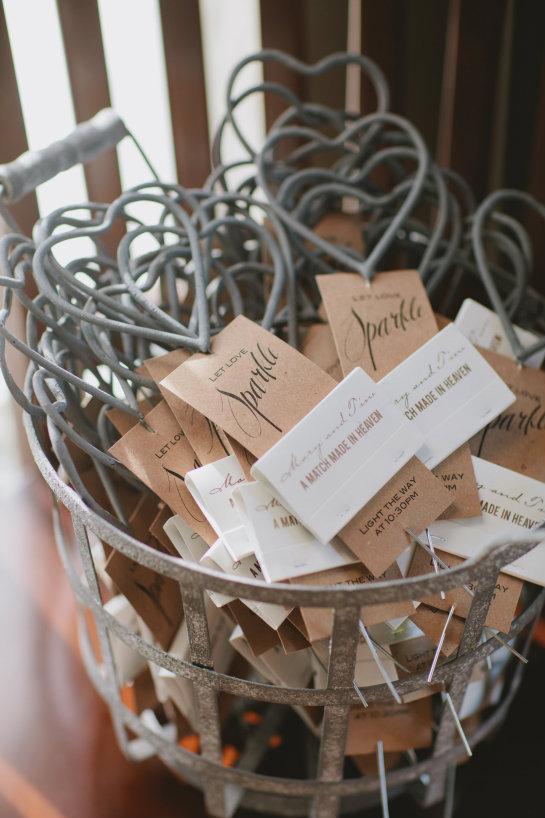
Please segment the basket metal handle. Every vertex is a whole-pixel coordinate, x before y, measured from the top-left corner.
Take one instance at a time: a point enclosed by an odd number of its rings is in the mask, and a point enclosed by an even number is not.
[[[104,108],[89,120],[80,124],[67,136],[52,143],[43,149],[34,151],[27,151],[11,162],[0,166],[1,197],[5,203],[14,203],[43,183],[51,179],[59,173],[78,164],[84,164],[109,147],[113,147],[130,133],[117,113],[112,108]]]

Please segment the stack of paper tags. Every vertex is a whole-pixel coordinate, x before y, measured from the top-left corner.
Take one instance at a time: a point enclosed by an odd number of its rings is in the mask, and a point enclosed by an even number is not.
[[[356,274],[317,275],[323,322],[309,328],[301,352],[241,315],[212,338],[210,355],[177,350],[144,362],[145,373],[157,383],[162,399],[145,414],[145,423],[129,427],[116,411],[108,414],[123,436],[109,450],[154,493],[131,517],[132,528],[148,544],[231,577],[318,586],[362,584],[437,571],[437,563],[418,542],[433,544],[440,564],[450,566],[478,553],[500,534],[533,528],[545,520],[545,373],[539,369],[543,356],[522,369],[510,356],[494,314],[474,302],[465,302],[454,323],[435,315],[417,271],[378,272],[370,284]],[[211,640],[218,670],[228,670],[235,657],[242,658],[264,679],[278,686],[325,686],[332,622],[330,609],[287,607],[209,592],[208,611],[215,630]],[[353,679],[359,688],[421,672],[456,651],[471,601],[466,587],[424,599],[367,606],[361,609],[362,636]],[[188,658],[188,646],[178,586],[113,551],[104,570],[131,605],[137,620],[161,646],[180,658]],[[430,745],[432,733],[431,696],[438,688],[432,683],[405,699],[353,710],[346,750],[363,768],[379,734],[388,753]],[[545,543],[501,572],[486,624],[495,631],[509,631],[524,581],[545,585]],[[189,725],[196,725],[190,684],[165,671],[151,671],[158,699],[172,702]],[[463,714],[470,715],[492,699],[479,667]],[[311,729],[317,726],[310,711],[298,710]]]

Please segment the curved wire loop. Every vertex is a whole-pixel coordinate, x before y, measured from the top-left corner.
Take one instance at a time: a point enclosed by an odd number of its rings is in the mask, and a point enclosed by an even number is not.
[[[533,251],[526,231],[516,219],[497,210],[509,199],[524,203],[544,216],[545,208],[527,195],[512,190],[495,193],[477,208],[467,184],[454,173],[436,167],[418,130],[409,121],[388,111],[389,93],[382,71],[367,58],[337,53],[311,66],[273,49],[250,55],[235,67],[227,84],[226,113],[214,140],[214,171],[201,189],[188,190],[177,184],[153,180],[125,192],[110,204],[89,202],[57,209],[38,221],[33,241],[15,233],[0,239],[0,283],[5,287],[0,318],[0,368],[16,400],[33,417],[58,430],[51,454],[74,479],[77,471],[71,459],[75,449],[89,458],[95,470],[119,480],[120,468],[105,452],[115,436],[106,411],[116,408],[143,424],[142,407],[157,388],[138,368],[145,358],[180,347],[207,352],[211,336],[241,312],[297,346],[301,338],[300,326],[316,320],[319,296],[313,276],[343,270],[354,271],[371,281],[376,269],[417,268],[438,311],[452,312],[468,276],[472,286],[478,278],[503,323],[517,359],[522,363],[543,341],[523,350],[510,323],[516,319],[526,326],[545,324],[543,300],[529,285]],[[376,111],[367,116],[310,102],[275,81],[240,86],[248,65],[279,66],[306,78],[357,65],[370,80],[376,94]],[[273,95],[286,103],[261,146],[254,149],[244,133],[239,106],[253,96]],[[359,226],[363,250],[324,239],[316,228],[326,215],[348,210]],[[6,341],[29,359],[34,390],[31,400],[17,387],[4,358]],[[15,297],[27,314],[26,341],[17,337],[7,321]],[[242,156],[228,165],[222,165],[222,146],[227,126],[235,132]],[[246,178],[234,191],[225,187],[229,172],[235,168],[244,170]],[[110,232],[121,224],[124,232],[113,258],[108,251]],[[29,299],[24,286],[31,275],[40,294]],[[108,484],[106,494],[111,498],[116,491]]]

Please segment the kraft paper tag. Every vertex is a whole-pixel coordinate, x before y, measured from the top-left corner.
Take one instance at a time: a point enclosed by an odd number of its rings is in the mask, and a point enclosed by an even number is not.
[[[227,606],[236,623],[240,626],[248,643],[254,655],[258,657],[276,646],[281,647],[280,639],[277,630],[267,625],[265,621],[258,616],[252,611],[240,600],[236,599]]]
[[[334,380],[299,352],[266,330],[243,316],[239,316],[211,340],[212,353],[208,355],[196,353],[162,381],[162,386],[184,400],[205,415],[257,457],[261,456],[316,405],[336,385]]]
[[[438,332],[454,322],[449,318],[439,313],[435,312],[434,311],[434,315],[437,325]]]
[[[278,495],[284,505],[323,543],[330,541],[420,448],[424,438],[391,402],[387,392],[358,367],[339,384],[303,419],[254,464],[251,470],[253,476],[269,485],[273,494]]]
[[[157,357],[146,359],[144,365],[150,377],[156,381],[163,396],[167,401],[173,413],[179,422],[198,458],[203,465],[214,461],[230,454],[231,452],[224,434],[212,421],[173,393],[161,386],[162,379],[166,377],[180,365],[191,357],[191,353],[183,349],[178,349]]]
[[[420,604],[410,617],[411,621],[437,646],[440,640],[449,614],[446,612],[425,604]],[[448,657],[457,650],[461,640],[465,624],[465,620],[461,619],[454,614],[451,619],[445,633],[441,653]]]
[[[464,558],[476,556],[495,540],[508,542],[512,533],[533,533],[533,529],[545,522],[545,484],[541,482],[477,457],[473,457],[473,465],[478,487],[482,514],[477,517],[465,519],[439,521],[432,524],[430,530],[435,545],[442,550]],[[545,530],[542,542],[536,546],[524,556],[503,567],[505,574],[545,586]]]
[[[416,454],[431,470],[515,401],[515,396],[485,359],[452,323],[439,332],[382,379],[381,383],[408,420],[425,435],[425,444]]]
[[[419,674],[424,672],[428,672],[432,663],[436,649],[436,645],[426,636],[422,634],[410,638],[396,641],[389,645],[389,649],[392,654],[401,664],[405,666],[411,675]],[[401,670],[400,672],[405,678],[408,674]]]
[[[199,562],[201,558],[208,551],[209,545],[178,515],[173,515],[163,523],[163,528],[172,543],[178,554],[189,561]]]
[[[216,540],[216,534],[204,517],[184,483],[185,472],[199,465],[192,448],[167,404],[163,401],[144,417],[149,429],[139,423],[133,427],[109,449],[110,453],[120,461],[171,508],[173,512],[178,514],[184,519],[210,544]]]
[[[225,436],[228,447],[236,458],[248,482],[252,481],[251,468],[256,461],[257,458],[236,440],[229,435],[226,434]]]
[[[270,582],[279,581],[356,562],[356,558],[342,543],[334,541],[324,544],[318,541],[281,503],[265,486],[255,481],[237,487],[234,491],[232,497],[252,536],[256,554],[266,580]]]
[[[235,455],[230,455],[207,465],[188,471],[185,476],[185,484],[209,522],[225,545],[234,562],[254,553],[254,544],[250,537],[250,530],[244,526],[232,497],[233,489],[247,481]]]
[[[362,563],[342,568],[316,573],[290,581],[291,584],[310,586],[319,586],[359,585],[382,580],[401,579],[401,573],[396,563],[391,565],[384,574],[379,577],[374,577]],[[408,617],[414,612],[414,604],[409,600],[363,606],[360,613],[363,624],[367,627],[390,620]],[[311,643],[331,636],[332,622],[332,610],[328,608],[302,607],[300,610],[309,639]]]
[[[377,753],[375,747],[375,752],[371,754],[362,754],[350,756],[352,760],[360,772],[362,776],[379,776]],[[384,766],[385,771],[387,772],[397,767],[403,756],[401,752],[389,752],[383,754]]]
[[[149,533],[153,540],[157,545],[158,549],[172,556],[179,556],[177,550],[168,536],[165,531],[164,526],[168,520],[172,515],[170,509],[161,503],[161,507],[149,526]]]
[[[518,601],[522,590],[523,582],[502,572],[498,576],[495,590],[493,594],[486,621],[487,626],[506,633],[508,632],[515,614]],[[455,612],[458,617],[467,618],[473,597],[463,588],[455,588],[445,592],[445,600],[438,594],[421,599],[428,605],[448,612],[453,604],[456,606]],[[427,552],[417,546],[414,551],[408,575],[413,576],[423,575],[434,571],[432,558]],[[454,556],[436,548],[435,553],[450,567],[454,567],[464,562],[462,558]],[[477,587],[475,583],[469,582],[467,586],[473,593]]]
[[[378,741],[382,741],[384,750],[389,752],[428,747],[432,742],[432,709],[431,698],[427,697],[411,703],[399,704],[392,700],[370,703],[368,708],[364,708],[360,705],[352,706],[350,714],[345,754],[350,755],[364,754],[376,752]]]
[[[148,627],[157,641],[163,649],[168,650],[171,642],[183,618],[183,607],[179,583],[133,560],[116,550],[112,550],[105,567],[106,571]],[[150,543],[147,537],[144,542]]]
[[[406,532],[407,527],[415,532],[420,532],[436,519],[450,504],[450,496],[436,476],[424,466],[417,457],[413,457],[364,507],[349,524],[340,531],[339,537],[376,577],[382,574],[401,554],[410,544],[411,538]]]
[[[451,519],[463,517],[472,517],[480,514],[480,504],[477,486],[473,468],[469,444],[465,443],[434,468],[433,472],[442,483],[443,487],[449,492],[450,505],[442,514],[438,515],[438,519]],[[423,530],[424,526],[419,529],[413,528],[412,531]]]
[[[360,634],[356,655],[356,659],[354,671],[354,682],[360,687],[384,684],[384,677],[372,653],[363,636]],[[325,639],[313,645],[317,659],[314,686],[318,688],[327,688],[327,670],[329,659],[329,640]],[[380,654],[380,660],[385,671],[391,681],[396,681],[398,677],[397,667],[394,662],[384,654]]]
[[[485,350],[481,350],[483,356],[514,393],[516,400],[511,406],[489,422],[487,426],[470,441],[471,453],[540,481],[545,481],[545,458],[543,454],[545,450],[545,372],[527,366],[520,368],[517,363],[504,356]]]
[[[302,633],[300,629],[296,628],[291,622],[288,616],[277,629],[281,645],[284,652],[288,655],[292,655],[310,647],[310,643]]]
[[[360,256],[364,254],[363,228],[361,215],[348,213],[328,213],[315,225],[313,229],[316,234],[333,245],[348,248],[352,250]]]
[[[407,669],[408,673],[399,668],[399,678],[402,679],[412,675],[429,672],[436,652],[436,646],[426,635],[422,635],[394,642],[389,646],[389,650],[397,661]],[[404,702],[409,702],[429,696],[441,690],[441,684],[424,686],[420,689],[402,695]]]
[[[192,353],[185,348],[179,348],[163,354],[143,360],[143,367],[147,375],[159,385],[161,380],[190,357]]]
[[[514,355],[502,324],[498,316],[494,311],[467,297],[463,302],[456,316],[455,323],[458,328],[472,343],[494,352],[514,359]],[[538,341],[540,336],[516,326],[512,326],[515,334],[522,345],[527,347]],[[539,368],[545,358],[545,348],[535,353],[525,361],[525,366]]]
[[[113,408],[106,411],[106,415],[117,431],[123,435],[139,422],[134,416],[118,408]],[[143,415],[152,409],[160,400],[159,396],[155,395],[144,401],[140,401],[138,405]]]
[[[342,379],[343,375],[332,333],[328,323],[316,323],[309,328],[301,345],[301,353],[312,361],[333,378],[337,383]]]
[[[137,539],[147,543],[150,536],[150,528],[159,510],[161,505],[155,496],[151,494],[142,494],[129,517],[130,526],[132,535]]]
[[[344,375],[348,374],[356,366],[363,368],[374,380],[378,381],[437,332],[437,326],[432,308],[418,272],[405,270],[375,274],[370,284],[358,274],[344,273],[316,276]]]

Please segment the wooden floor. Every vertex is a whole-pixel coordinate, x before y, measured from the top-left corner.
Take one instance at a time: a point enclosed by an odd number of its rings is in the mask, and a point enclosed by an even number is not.
[[[74,607],[71,590],[60,566],[51,533],[47,489],[35,481],[0,504],[2,531],[0,551],[0,639],[2,662],[0,677],[0,818],[172,818],[206,818],[199,793],[181,783],[155,758],[138,765],[126,760],[118,749],[106,709],[89,682],[82,667],[75,636]],[[463,766],[458,774],[456,818],[542,818],[545,814],[545,704],[544,700],[545,650],[536,642],[522,689],[499,736],[478,750],[470,763]],[[422,813],[403,798],[390,803],[390,818],[433,817],[443,815],[439,807]],[[364,813],[372,818],[379,816],[380,808]],[[240,813],[240,818],[250,818],[250,812]]]

